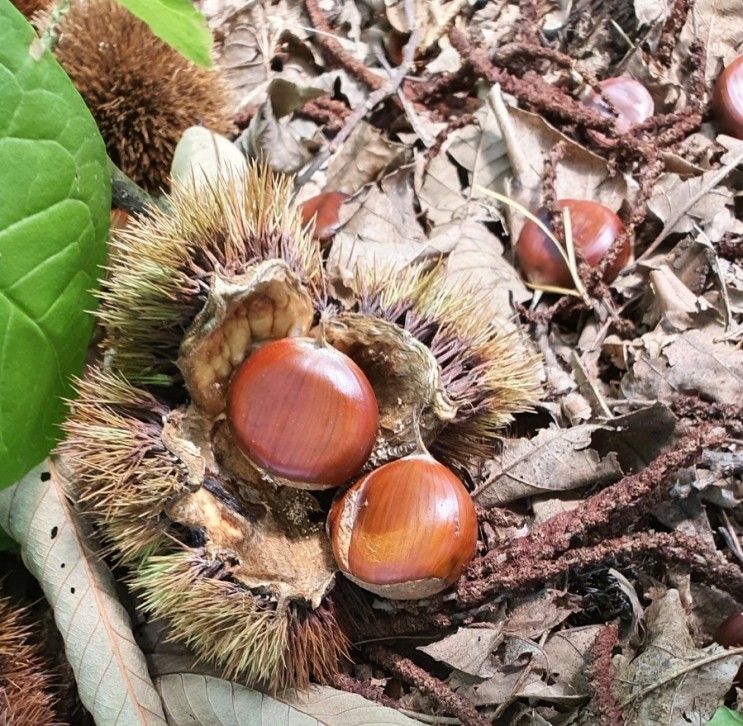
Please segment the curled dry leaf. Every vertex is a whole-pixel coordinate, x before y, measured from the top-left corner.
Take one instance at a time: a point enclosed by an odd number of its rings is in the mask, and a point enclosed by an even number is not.
[[[111,573],[92,547],[89,529],[68,503],[63,479],[58,467],[44,463],[37,467],[14,486],[0,493],[0,524],[20,543],[24,564],[39,581],[54,614],[56,624],[65,642],[65,651],[77,682],[81,701],[99,723],[114,726],[133,724],[166,725],[161,702],[149,676],[144,656],[134,640],[127,612],[118,599]]]
[[[676,394],[686,392],[697,392],[709,400],[720,403],[737,404],[743,395],[743,363],[740,352],[735,345],[725,342],[725,331],[721,325],[709,324],[703,328],[687,330],[681,333],[666,333],[660,326],[628,346],[628,370],[621,382],[622,394],[629,399],[669,402]]]
[[[585,670],[589,649],[602,627],[594,625],[583,627],[566,629],[553,634],[541,648],[537,643],[518,637],[506,637],[504,648],[494,660],[497,673],[486,681],[462,674],[455,674],[451,679],[452,684],[459,685],[459,693],[464,693],[478,705],[493,705],[512,701],[518,698],[534,698],[554,704],[569,705],[582,701],[589,693]]]
[[[505,440],[500,456],[489,463],[486,480],[475,492],[475,500],[485,506],[501,505],[525,497],[548,492],[570,490],[597,483],[608,483],[619,478],[622,473],[615,456],[610,454],[602,458],[591,446],[592,435],[603,427],[593,424],[587,424],[566,429],[555,428],[543,429],[532,439],[523,438],[513,441]]]
[[[695,222],[702,223],[708,235],[715,235],[713,241],[718,241],[727,229],[721,229],[713,223],[717,215],[725,213],[725,208],[734,206],[733,191],[720,183],[743,161],[743,142],[729,137],[722,141],[728,150],[721,160],[721,166],[700,176],[683,179],[678,174],[669,174],[659,180],[657,190],[649,202],[650,209],[663,223],[663,228],[654,241],[653,245],[674,233],[690,232]]]

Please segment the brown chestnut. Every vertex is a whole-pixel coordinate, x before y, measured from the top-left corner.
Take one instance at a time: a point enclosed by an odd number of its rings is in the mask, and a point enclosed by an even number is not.
[[[739,647],[743,646],[743,612],[738,612],[730,616],[719,625],[715,633],[715,640],[721,645],[727,648]],[[734,681],[734,685],[741,686],[743,683],[743,663],[739,669]]]
[[[718,78],[713,92],[713,106],[718,123],[724,132],[738,139],[743,139],[743,54],[733,60],[723,71]]]
[[[635,126],[643,122],[654,114],[654,100],[644,85],[631,78],[622,76],[603,80],[598,84],[601,90],[601,96],[591,88],[587,92],[582,102],[595,109],[604,115],[614,117],[617,131],[621,133],[625,133]],[[609,101],[610,107],[604,100]],[[616,111],[616,117],[612,111]]]
[[[324,342],[306,338],[285,338],[265,344],[245,360],[235,373],[229,384],[227,418],[236,443],[249,460],[263,470],[304,488],[323,489],[340,485],[358,473],[372,450],[378,430],[378,408],[375,393],[365,375],[352,359]]]
[[[340,208],[344,201],[348,199],[350,195],[340,192],[324,192],[304,201],[300,206],[303,224],[307,224],[314,219],[314,229],[313,236],[322,243],[331,239],[339,227],[339,214]]]
[[[371,592],[394,599],[419,599],[438,593],[456,581],[475,553],[477,538],[477,519],[472,499],[462,483],[453,472],[426,453],[417,453],[382,466],[358,480],[333,503],[328,520],[328,528],[334,555],[339,568],[349,579]]]
[[[604,257],[619,234],[625,230],[618,216],[610,209],[596,202],[585,200],[564,199],[557,202],[559,210],[566,208],[570,211],[573,244],[576,250],[585,260],[589,266],[596,267]],[[540,285],[568,288],[572,287],[573,283],[567,263],[553,242],[536,223],[528,219],[521,232],[516,248],[516,254],[520,268],[528,281]],[[626,240],[619,253],[604,275],[605,282],[612,282],[631,259],[630,243]],[[549,214],[543,207],[535,215],[550,229]]]

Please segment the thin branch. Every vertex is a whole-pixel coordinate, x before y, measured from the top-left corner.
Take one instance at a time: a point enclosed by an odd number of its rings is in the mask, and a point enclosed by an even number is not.
[[[395,95],[402,82],[413,64],[417,46],[422,30],[417,26],[404,46],[402,63],[390,73],[389,78],[384,85],[371,93],[364,103],[355,109],[347,118],[342,128],[331,142],[321,151],[317,155],[307,169],[298,176],[295,182],[295,189],[301,188],[343,144],[363,118],[376,106],[390,96]]]

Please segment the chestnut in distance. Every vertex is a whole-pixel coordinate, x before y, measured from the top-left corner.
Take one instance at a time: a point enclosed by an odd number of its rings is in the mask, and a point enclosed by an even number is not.
[[[576,250],[592,268],[598,266],[611,247],[614,241],[624,230],[622,222],[612,210],[596,202],[585,200],[564,199],[557,202],[559,210],[566,208],[570,211],[573,244]],[[566,288],[571,288],[573,283],[567,263],[555,245],[533,221],[528,219],[521,232],[516,247],[516,254],[519,266],[528,281],[535,284]],[[606,271],[604,279],[607,283],[613,281],[630,260],[631,252],[629,241],[625,240],[618,255]],[[551,228],[548,211],[542,207],[535,215],[549,228]]]
[[[357,474],[367,459],[375,443],[378,427],[378,408],[375,394],[367,378],[353,360],[324,341],[305,338],[283,338],[265,344],[243,362],[229,384],[227,418],[236,443],[246,457],[259,468],[300,488],[321,489],[338,486]]]
[[[622,76],[603,80],[598,84],[601,90],[601,96],[591,88],[586,92],[583,103],[595,109],[604,115],[613,117],[615,121],[615,126],[620,133],[626,133],[633,127],[642,123],[654,114],[654,101],[649,92],[643,84],[629,77]],[[610,106],[603,99],[609,100]],[[612,111],[616,111],[616,117]]]
[[[476,513],[471,497],[458,477],[426,452],[414,454],[386,464],[359,479],[332,504],[328,519],[328,530],[334,555],[339,568],[351,581],[372,592],[392,599],[420,599],[436,594],[455,582],[475,554],[478,528]]]
[[[722,622],[718,627],[715,633],[715,640],[721,645],[727,648],[739,647],[743,646],[743,611],[732,615]],[[743,663],[739,669],[733,684],[739,687],[743,684]]]
[[[339,226],[339,210],[344,201],[350,198],[348,194],[341,192],[323,192],[302,202],[300,208],[303,224],[306,225],[314,219],[314,238],[321,242],[327,242],[333,237]]]
[[[715,85],[712,102],[715,115],[721,129],[726,133],[738,139],[743,139],[743,54],[733,60],[720,74]]]

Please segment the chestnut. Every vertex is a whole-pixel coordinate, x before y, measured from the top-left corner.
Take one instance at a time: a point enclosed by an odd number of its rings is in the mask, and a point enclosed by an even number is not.
[[[300,206],[300,212],[302,216],[303,224],[307,224],[314,219],[314,230],[313,235],[319,242],[327,242],[332,238],[339,226],[339,214],[340,208],[344,201],[348,199],[350,195],[340,192],[323,192],[304,201]]]
[[[743,612],[738,612],[730,616],[721,623],[715,632],[715,640],[721,645],[727,648],[739,647],[743,646]],[[743,663],[737,673],[733,684],[739,687],[743,684]]]
[[[743,139],[743,54],[733,60],[723,71],[718,78],[713,92],[713,107],[718,123],[724,132],[739,139]]]
[[[228,387],[227,418],[234,439],[245,456],[259,468],[301,488],[323,489],[338,486],[357,474],[367,459],[375,443],[378,427],[378,406],[374,390],[365,375],[352,359],[325,342],[307,338],[283,338],[265,344],[245,360],[234,374]]]
[[[417,453],[380,467],[358,480],[333,503],[328,518],[328,529],[334,555],[339,568],[349,579],[373,593],[393,599],[418,599],[436,594],[455,582],[475,553],[478,527],[474,504],[463,484],[453,472],[426,453]]]
[[[586,92],[583,103],[595,109],[604,115],[614,117],[617,130],[621,133],[626,133],[633,127],[643,122],[654,114],[654,100],[644,85],[631,78],[622,76],[603,80],[599,84],[602,96],[591,88]],[[611,107],[606,104],[605,99],[610,103]],[[616,111],[616,117],[612,111]]]
[[[576,250],[584,259],[589,266],[597,267],[619,234],[625,230],[618,216],[610,209],[596,202],[585,200],[564,199],[557,202],[559,210],[566,208],[570,211],[573,244]],[[573,283],[567,263],[553,242],[536,223],[528,219],[521,232],[515,249],[519,266],[528,281],[535,284],[566,288],[571,288]],[[626,239],[619,253],[604,275],[606,283],[613,281],[630,260],[631,252],[629,243]],[[549,215],[546,209],[542,208],[535,215],[550,229]]]

